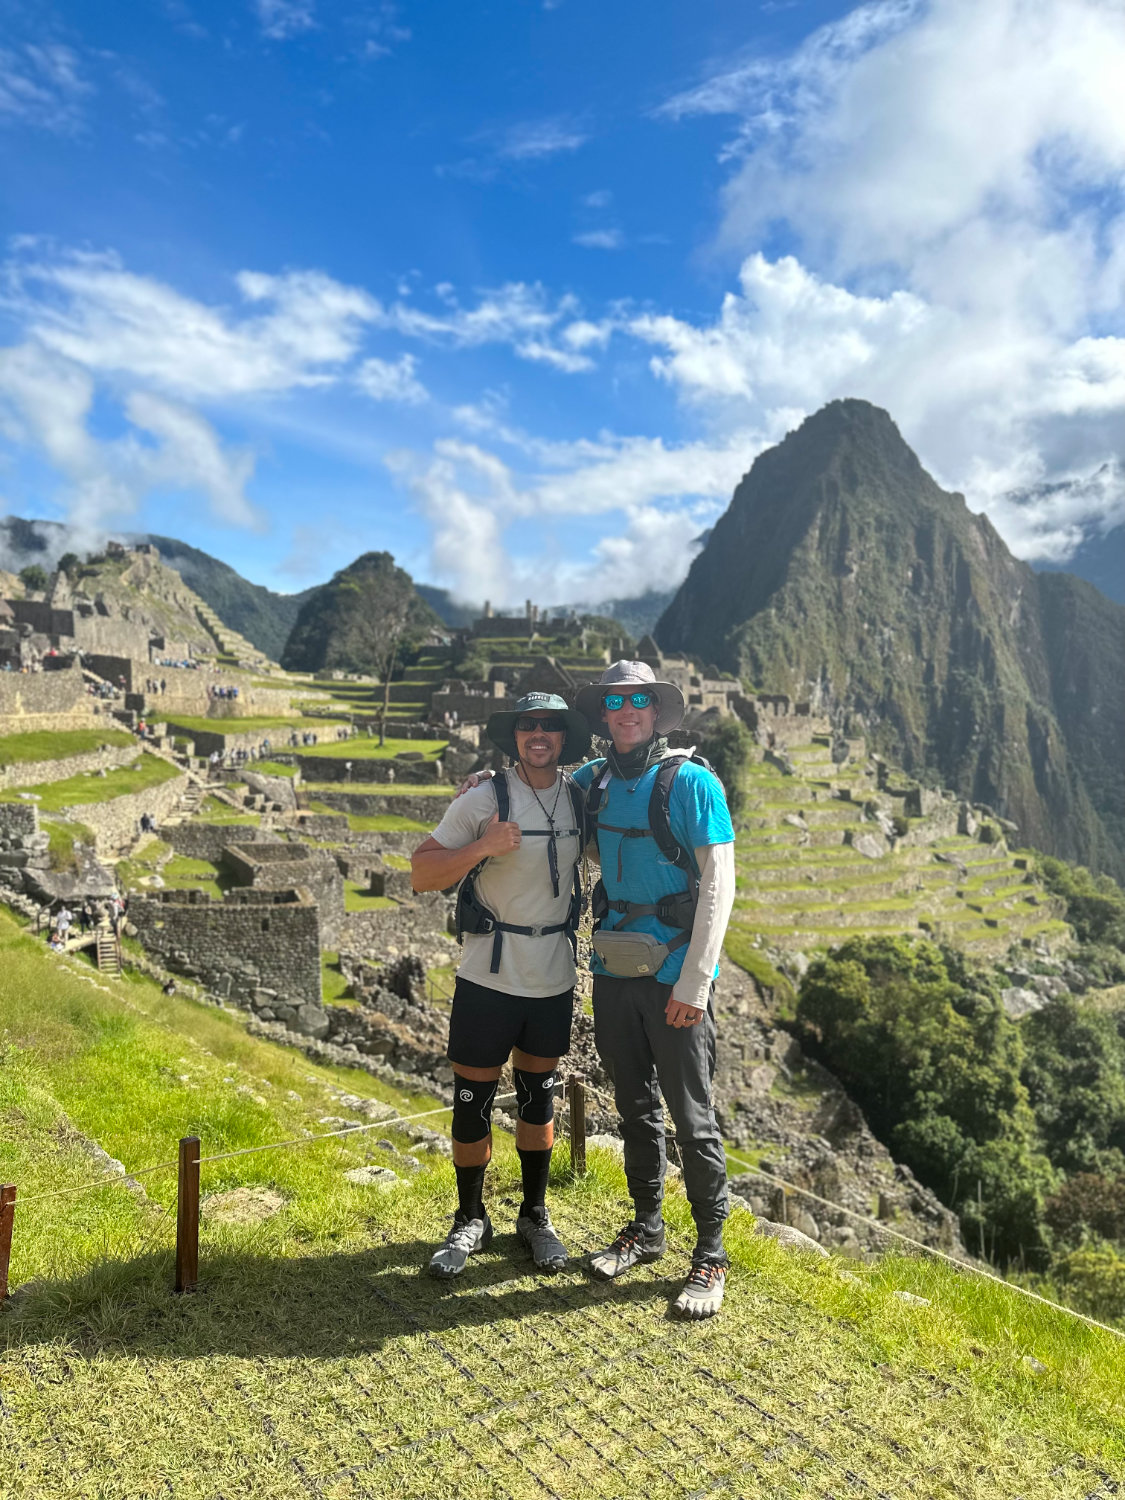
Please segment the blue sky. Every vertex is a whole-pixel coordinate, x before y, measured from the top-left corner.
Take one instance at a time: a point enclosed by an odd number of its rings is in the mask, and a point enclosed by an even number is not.
[[[140,0],[128,6],[0,3],[0,511],[72,521],[92,540],[107,529],[164,531],[218,554],[255,580],[288,590],[320,580],[364,549],[388,548],[417,576],[476,599],[594,600],[678,583],[695,536],[718,515],[755,455],[829,398],[857,394],[886,405],[934,474],[988,513],[1021,556],[1064,558],[1083,537],[1125,519],[1121,473],[1125,268],[1125,30],[1120,0],[877,0],[857,8],[825,3],[429,3],[310,0]],[[1013,505],[1010,491],[1041,485],[1034,506]]]

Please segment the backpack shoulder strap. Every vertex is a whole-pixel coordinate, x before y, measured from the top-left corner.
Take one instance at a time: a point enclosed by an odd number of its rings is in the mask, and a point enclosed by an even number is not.
[[[509,822],[510,806],[510,792],[507,775],[504,771],[500,771],[493,779],[493,787],[496,799],[499,818],[501,822]]]
[[[596,833],[597,814],[603,799],[604,790],[603,783],[608,763],[604,758],[593,763],[597,770],[585,794],[585,814],[590,824],[592,831]]]
[[[703,758],[691,753],[664,757],[660,764],[650,797],[648,813],[649,825],[661,853],[671,862],[687,874],[693,888],[697,882],[690,850],[683,849],[673,834],[670,822],[670,802],[673,784],[682,766],[690,761],[709,767]]]

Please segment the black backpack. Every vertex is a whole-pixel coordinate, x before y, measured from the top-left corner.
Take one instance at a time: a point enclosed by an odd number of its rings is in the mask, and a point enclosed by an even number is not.
[[[618,852],[618,878],[621,879],[621,860],[625,839],[651,837],[664,857],[682,871],[686,878],[685,890],[661,898],[657,903],[643,904],[609,899],[603,881],[599,878],[592,893],[591,904],[596,929],[610,910],[623,915],[625,920],[618,924],[617,931],[645,915],[654,915],[665,925],[683,929],[680,936],[666,944],[670,953],[689,942],[697,904],[699,886],[691,851],[681,846],[672,832],[670,821],[670,798],[675,779],[684,764],[690,762],[714,773],[708,760],[694,751],[664,757],[661,761],[649,799],[647,828],[621,828],[606,824],[599,826],[599,811],[608,774],[608,766],[595,777],[586,795],[585,808],[587,828],[596,838],[600,826],[621,836]]]
[[[577,957],[577,931],[584,904],[579,861],[575,863],[570,908],[565,922],[537,927],[502,922],[483,904],[476,886],[477,877],[487,862],[487,858],[478,862],[462,879],[458,887],[455,909],[455,929],[458,942],[463,943],[464,934],[479,935],[494,934],[490,970],[493,975],[499,971],[504,932],[530,936],[540,936],[565,931]],[[559,830],[562,834],[576,834],[581,852],[585,845],[585,801],[581,790],[565,772],[564,781],[569,794],[575,822],[575,828]],[[510,796],[506,773],[500,772],[492,781],[500,822],[509,822]],[[549,829],[521,830],[524,837],[553,837]],[[557,884],[557,866],[552,865],[552,874]]]

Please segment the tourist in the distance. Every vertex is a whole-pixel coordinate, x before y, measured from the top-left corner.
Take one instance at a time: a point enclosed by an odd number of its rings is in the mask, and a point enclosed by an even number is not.
[[[458,910],[464,944],[451,1013],[448,1055],[454,1071],[453,1152],[459,1201],[451,1230],[430,1261],[430,1273],[441,1278],[459,1275],[471,1255],[489,1246],[493,1231],[483,1198],[486,1168],[491,1156],[491,1112],[502,1067],[511,1056],[517,1100],[516,1145],[521,1165],[523,1197],[515,1229],[539,1269],[558,1270],[568,1256],[551,1223],[545,1200],[553,1142],[554,1094],[558,1061],[569,1049],[575,979],[576,871],[582,851],[581,799],[559,766],[581,761],[591,743],[587,721],[555,694],[529,693],[512,710],[493,714],[486,729],[489,740],[512,759],[514,767],[453,801],[433,835],[420,844],[411,861],[415,891],[444,890],[462,881]]]

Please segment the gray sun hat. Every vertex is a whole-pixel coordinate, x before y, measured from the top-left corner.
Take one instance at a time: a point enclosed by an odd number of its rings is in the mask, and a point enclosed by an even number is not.
[[[607,691],[616,690],[626,694],[632,689],[650,690],[658,699],[658,712],[654,727],[657,734],[664,735],[679,727],[684,717],[685,703],[681,690],[672,683],[656,679],[652,670],[645,662],[621,660],[608,667],[599,680],[580,689],[576,698],[576,706],[592,724],[599,725],[601,721],[603,698]]]
[[[486,726],[486,737],[498,748],[514,760],[519,759],[515,738],[515,723],[525,713],[555,716],[565,720],[566,732],[559,761],[563,765],[576,764],[584,759],[590,749],[591,733],[587,718],[579,711],[570,707],[560,695],[534,691],[520,698],[513,709],[491,714]]]

